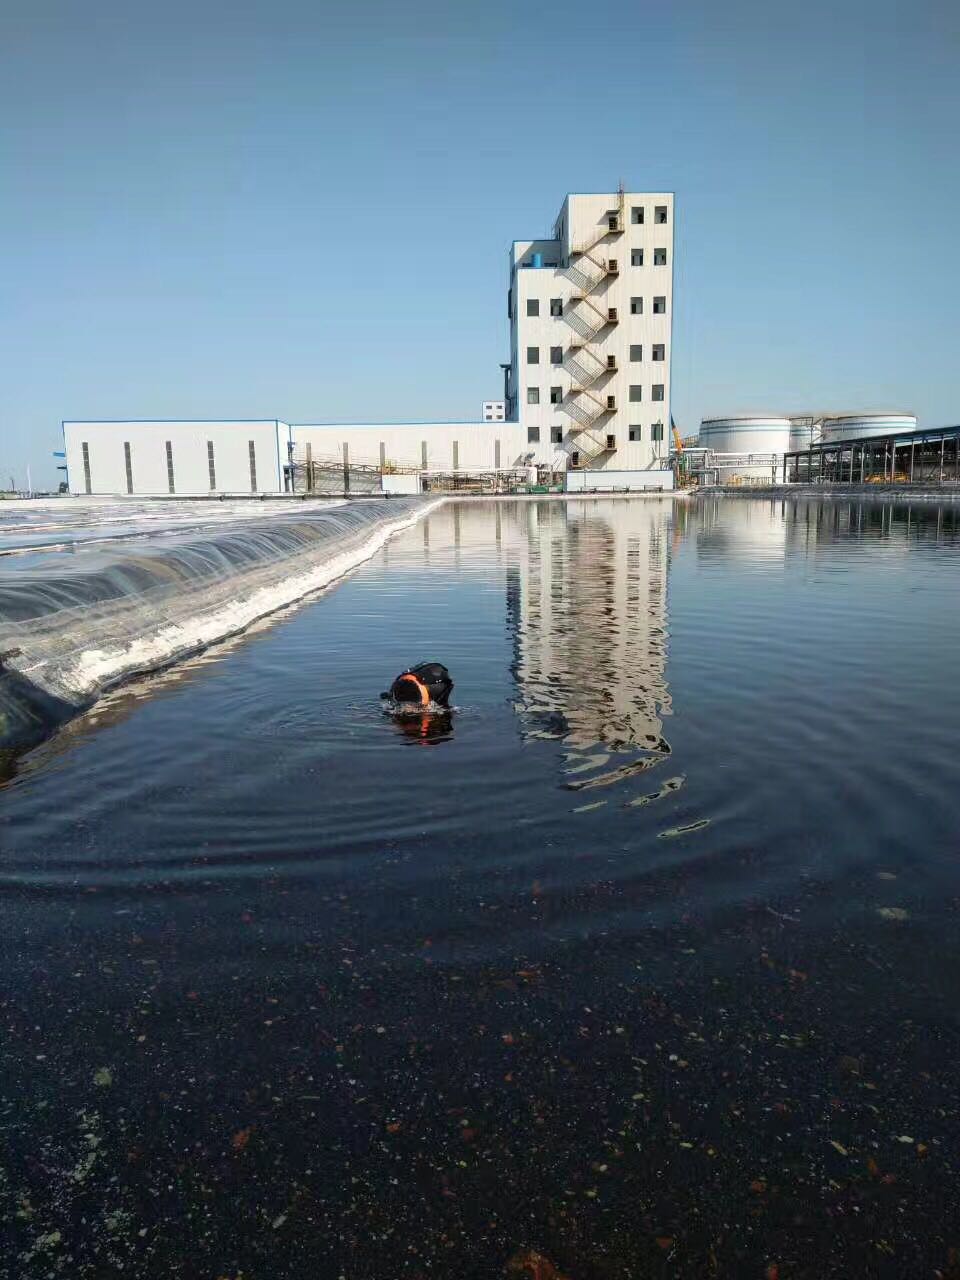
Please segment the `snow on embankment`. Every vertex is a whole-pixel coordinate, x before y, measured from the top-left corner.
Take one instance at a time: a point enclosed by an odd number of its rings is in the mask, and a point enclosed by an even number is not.
[[[92,703],[101,692],[132,676],[166,666],[243,629],[256,620],[331,583],[374,554],[395,533],[415,523],[438,503],[415,498],[345,503],[325,508],[298,506],[296,511],[200,529],[171,530],[154,538],[134,536],[107,544],[85,544],[45,555],[5,556],[0,563],[0,748],[21,748],[40,741],[67,719]]]

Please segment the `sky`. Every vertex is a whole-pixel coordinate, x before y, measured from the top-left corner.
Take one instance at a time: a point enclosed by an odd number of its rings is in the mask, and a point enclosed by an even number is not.
[[[901,3],[609,0],[609,4],[330,0],[88,0],[7,0],[0,8],[0,244],[0,480],[54,484],[62,418],[279,418],[288,422],[468,420],[503,389],[499,363],[508,357],[506,250],[513,239],[547,234],[566,191],[671,190],[676,193],[673,413],[685,435],[705,416],[755,410],[906,408],[930,426],[958,421],[958,287],[960,283],[960,6],[941,0]]]

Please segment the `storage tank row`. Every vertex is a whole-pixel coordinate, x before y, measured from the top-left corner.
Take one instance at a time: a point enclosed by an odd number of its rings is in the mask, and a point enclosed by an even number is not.
[[[720,467],[720,479],[725,482],[770,480],[772,467],[767,459],[772,454],[779,458],[778,477],[782,475],[782,458],[784,453],[802,450],[817,442],[840,442],[864,437],[906,433],[917,430],[917,416],[906,412],[862,413],[851,414],[755,415],[703,419],[700,426],[699,446],[716,454],[741,455],[735,462],[731,459]]]

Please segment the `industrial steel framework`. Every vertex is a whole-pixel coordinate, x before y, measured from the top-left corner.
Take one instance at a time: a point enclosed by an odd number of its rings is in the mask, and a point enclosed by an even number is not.
[[[785,452],[783,459],[783,480],[787,483],[822,484],[907,485],[952,488],[960,486],[960,425],[949,427],[867,436],[850,439],[812,442],[805,449]]]

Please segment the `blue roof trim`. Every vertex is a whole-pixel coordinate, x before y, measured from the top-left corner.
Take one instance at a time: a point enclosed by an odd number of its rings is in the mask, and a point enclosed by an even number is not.
[[[636,190],[634,191],[625,189],[624,195],[641,195],[645,196],[666,195],[675,196],[675,191],[671,190],[650,190],[644,191]],[[620,194],[617,190],[613,192],[572,192],[568,193],[564,200],[568,200],[572,197],[577,196],[599,197],[612,195],[616,197]]]
[[[366,423],[362,422],[305,422],[289,424],[292,430],[305,427],[318,427],[331,428],[336,427],[377,429],[383,427],[427,426],[490,426],[494,424],[486,420],[463,420],[449,421],[427,420],[416,420],[412,421]]]
[[[127,424],[136,425],[148,423],[180,424],[187,423],[200,423],[212,425],[228,425],[232,424],[243,425],[259,425],[270,426],[279,424],[288,425],[285,421],[276,419],[252,419],[232,418],[210,419],[181,418],[173,419],[141,419],[126,418],[122,419],[67,419],[61,421],[61,426],[69,425],[95,425],[99,424],[112,425]]]

